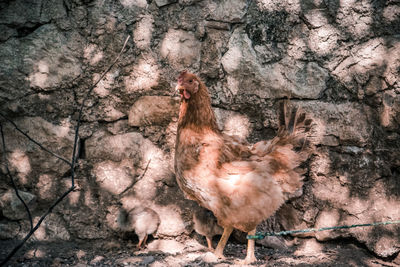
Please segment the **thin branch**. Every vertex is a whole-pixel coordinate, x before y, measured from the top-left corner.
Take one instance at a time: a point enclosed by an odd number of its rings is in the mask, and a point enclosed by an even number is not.
[[[58,199],[54,202],[52,206],[47,210],[45,214],[42,215],[42,216],[36,224],[29,232],[21,242],[16,246],[14,248],[8,255],[0,264],[0,266],[2,266],[8,262],[14,255],[24,244],[31,236],[40,226],[42,222],[47,216],[47,215],[51,213],[55,206],[65,198],[70,192],[74,190],[74,187],[71,187]]]
[[[74,145],[73,150],[71,168],[72,186],[74,186],[74,169],[76,161],[76,156],[77,144],[79,136],[78,134],[80,126],[83,111],[84,105],[89,96],[93,90],[97,85],[111,69],[116,63],[119,59],[125,49],[125,48],[130,37],[129,35],[128,35],[121,50],[116,58],[112,63],[103,73],[99,78],[89,90],[82,102],[79,112],[76,129],[75,132]]]
[[[149,165],[151,161],[151,158],[150,158],[147,163],[145,168],[143,172],[138,178],[138,179],[135,180],[137,181],[131,182],[133,183],[122,192],[118,195],[123,195],[125,193],[130,189],[138,182],[144,177],[147,172]]]
[[[21,242],[21,243],[16,246],[0,264],[1,267],[8,262],[13,256],[39,227],[44,219],[50,214],[57,205],[60,202],[71,192],[75,189],[75,174],[74,170],[76,161],[76,154],[77,146],[79,135],[79,131],[82,114],[84,105],[90,94],[96,86],[104,77],[111,69],[119,59],[125,49],[125,48],[130,37],[129,35],[126,39],[124,44],[120,52],[116,58],[113,62],[100,77],[94,84],[90,87],[86,96],[82,102],[80,109],[76,127],[73,147],[72,160],[70,164],[71,168],[71,187],[59,198],[52,204],[45,214],[43,214],[37,223],[25,237]],[[29,140],[34,141],[33,138]],[[44,147],[40,146],[42,149]]]
[[[71,166],[71,162],[64,158],[60,156],[46,148],[41,144],[37,141],[35,140],[31,137],[25,132],[20,129],[14,122],[1,113],[0,114],[1,118],[2,117],[13,125],[15,129],[25,136],[25,137],[38,146],[43,150],[49,153],[55,157],[63,161],[69,165],[70,166]]]
[[[9,176],[11,183],[18,198],[22,203],[23,204],[28,215],[28,217],[30,224],[30,229],[32,232],[33,227],[33,223],[32,216],[30,210],[28,206],[20,195],[17,188],[13,178],[9,169],[8,164],[6,153],[6,148],[4,135],[2,125],[0,122],[0,129],[2,144],[3,158],[7,174],[7,176]]]

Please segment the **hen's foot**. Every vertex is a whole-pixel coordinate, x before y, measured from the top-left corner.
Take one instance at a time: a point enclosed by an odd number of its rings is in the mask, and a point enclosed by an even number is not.
[[[212,245],[212,239],[210,237],[206,237],[208,248],[208,249],[210,252],[214,252],[215,251]]]
[[[233,228],[231,227],[225,227],[222,235],[220,240],[214,253],[217,257],[221,259],[225,259],[224,255],[223,257],[223,252],[230,235],[233,230]]]
[[[257,261],[257,258],[253,255],[251,256],[245,256],[247,257],[243,260],[243,264],[251,264]]]
[[[236,260],[233,262],[237,265],[250,265],[256,262],[258,260],[254,257],[255,258],[250,258],[246,257],[245,259],[241,260]]]
[[[224,260],[225,258],[225,257],[222,252],[214,251],[214,255],[218,258]]]

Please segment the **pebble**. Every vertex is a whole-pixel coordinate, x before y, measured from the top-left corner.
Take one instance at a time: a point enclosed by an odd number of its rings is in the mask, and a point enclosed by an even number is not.
[[[97,255],[99,256],[95,256],[90,263],[90,264],[94,264],[99,262],[103,260],[104,258],[105,257],[101,256]]]
[[[144,257],[141,263],[141,264],[146,265],[147,265],[155,261],[155,258],[152,256],[146,256],[148,257]]]

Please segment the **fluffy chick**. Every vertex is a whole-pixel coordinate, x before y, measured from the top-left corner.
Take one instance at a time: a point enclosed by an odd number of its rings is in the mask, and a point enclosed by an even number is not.
[[[200,208],[195,211],[193,215],[194,229],[197,233],[206,237],[208,248],[209,250],[213,251],[212,240],[213,236],[217,235],[221,235],[223,232],[223,228],[217,224],[217,220],[216,218],[211,211],[208,210],[203,208]]]
[[[137,234],[139,239],[138,248],[145,247],[148,235],[154,234],[157,230],[160,223],[160,219],[158,214],[153,210],[149,208],[145,207],[136,207],[128,211],[124,209],[120,209],[117,220],[119,226],[122,231],[128,232],[133,231]]]

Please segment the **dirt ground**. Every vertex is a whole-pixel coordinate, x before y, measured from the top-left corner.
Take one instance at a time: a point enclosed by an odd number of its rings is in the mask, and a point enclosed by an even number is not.
[[[226,260],[217,260],[212,253],[207,250],[204,240],[197,235],[192,238],[186,237],[180,240],[172,239],[151,239],[145,249],[140,250],[136,248],[135,241],[123,239],[114,241],[95,240],[91,241],[49,242],[29,241],[5,266],[74,266],[78,267],[89,266],[150,266],[154,267],[169,266],[217,266],[221,267],[238,265],[240,260],[245,257],[246,245],[229,241],[225,251]],[[288,248],[283,250],[273,249],[260,246],[256,246],[256,256],[259,260],[253,265],[260,266],[400,266],[400,255],[390,259],[379,259],[363,247],[348,240],[320,243],[311,238],[294,240]],[[16,245],[18,241],[0,241],[0,258],[4,259],[8,252]]]

